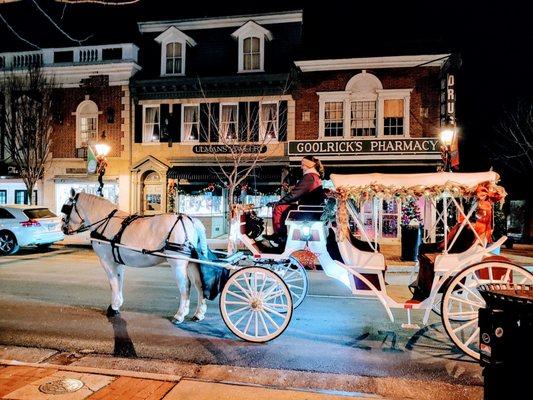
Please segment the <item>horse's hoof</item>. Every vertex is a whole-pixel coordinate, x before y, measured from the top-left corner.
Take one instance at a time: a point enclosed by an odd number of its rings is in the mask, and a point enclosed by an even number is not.
[[[106,316],[109,317],[114,317],[120,314],[120,311],[118,310],[114,310],[110,305],[107,310],[106,312]]]
[[[184,320],[184,319],[179,320],[175,318],[172,318],[171,322],[172,324],[177,325],[181,324]]]
[[[201,317],[195,315],[194,317],[193,315],[192,321],[197,322],[199,322],[205,319],[205,316],[201,316]]]

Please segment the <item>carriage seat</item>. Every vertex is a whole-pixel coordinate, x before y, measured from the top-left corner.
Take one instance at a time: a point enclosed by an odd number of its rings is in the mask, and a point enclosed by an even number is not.
[[[317,222],[321,221],[322,211],[294,210],[289,212],[286,222],[287,224],[301,222]]]

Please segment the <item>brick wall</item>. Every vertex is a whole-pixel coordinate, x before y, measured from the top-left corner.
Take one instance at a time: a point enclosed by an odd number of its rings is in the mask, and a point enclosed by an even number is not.
[[[388,69],[366,70],[380,79],[384,89],[412,89],[410,100],[410,137],[437,136],[439,131],[439,67],[426,67],[424,68],[408,68]],[[302,73],[299,84],[293,94],[296,104],[295,126],[296,134],[296,139],[318,139],[319,125],[319,98],[316,92],[344,91],[349,80],[355,75],[361,72],[361,70],[350,70],[348,71],[334,71]],[[310,122],[302,122],[302,112],[310,112]],[[428,114],[427,118],[421,115],[421,108],[428,108]]]
[[[52,154],[54,158],[76,158],[76,109],[81,102],[87,99],[95,102],[99,109],[98,124],[98,136],[105,130],[106,136],[106,141],[111,147],[110,157],[120,157],[123,150],[121,124],[124,123],[122,113],[123,106],[122,99],[124,95],[122,86],[109,86],[108,77],[99,75],[82,81],[81,88],[67,88],[57,89],[54,97],[55,103],[54,122],[52,136]],[[111,107],[114,111],[114,122],[108,123],[107,111]]]

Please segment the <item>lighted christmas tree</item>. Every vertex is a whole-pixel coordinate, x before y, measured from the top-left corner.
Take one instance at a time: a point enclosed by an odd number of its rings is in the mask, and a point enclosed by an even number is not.
[[[419,223],[421,222],[420,211],[417,202],[415,198],[410,197],[402,203],[402,225],[410,225],[411,221],[415,220]]]

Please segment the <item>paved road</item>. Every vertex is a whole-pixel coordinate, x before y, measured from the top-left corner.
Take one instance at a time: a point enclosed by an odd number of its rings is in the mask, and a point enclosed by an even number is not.
[[[178,327],[169,323],[178,306],[178,291],[167,265],[145,269],[126,269],[125,302],[121,317],[113,322],[107,319],[104,312],[109,303],[110,293],[105,275],[92,251],[86,249],[56,246],[44,254],[29,249],[15,256],[0,258],[0,344],[49,348],[65,351],[93,350],[98,353],[177,360],[205,364],[217,364],[376,376],[408,377],[412,379],[435,380],[467,384],[481,383],[480,368],[452,346],[436,316],[431,318],[429,327],[416,331],[403,331],[399,325],[405,317],[401,311],[394,313],[400,323],[391,323],[377,300],[350,298],[346,290],[319,272],[311,272],[310,295],[296,311],[289,327],[281,337],[266,344],[252,344],[241,341],[230,333],[220,317],[217,302],[210,302],[206,319],[199,323],[188,321]],[[406,279],[403,274],[391,274],[387,279],[392,283]],[[395,290],[402,294],[398,287],[389,285]]]

